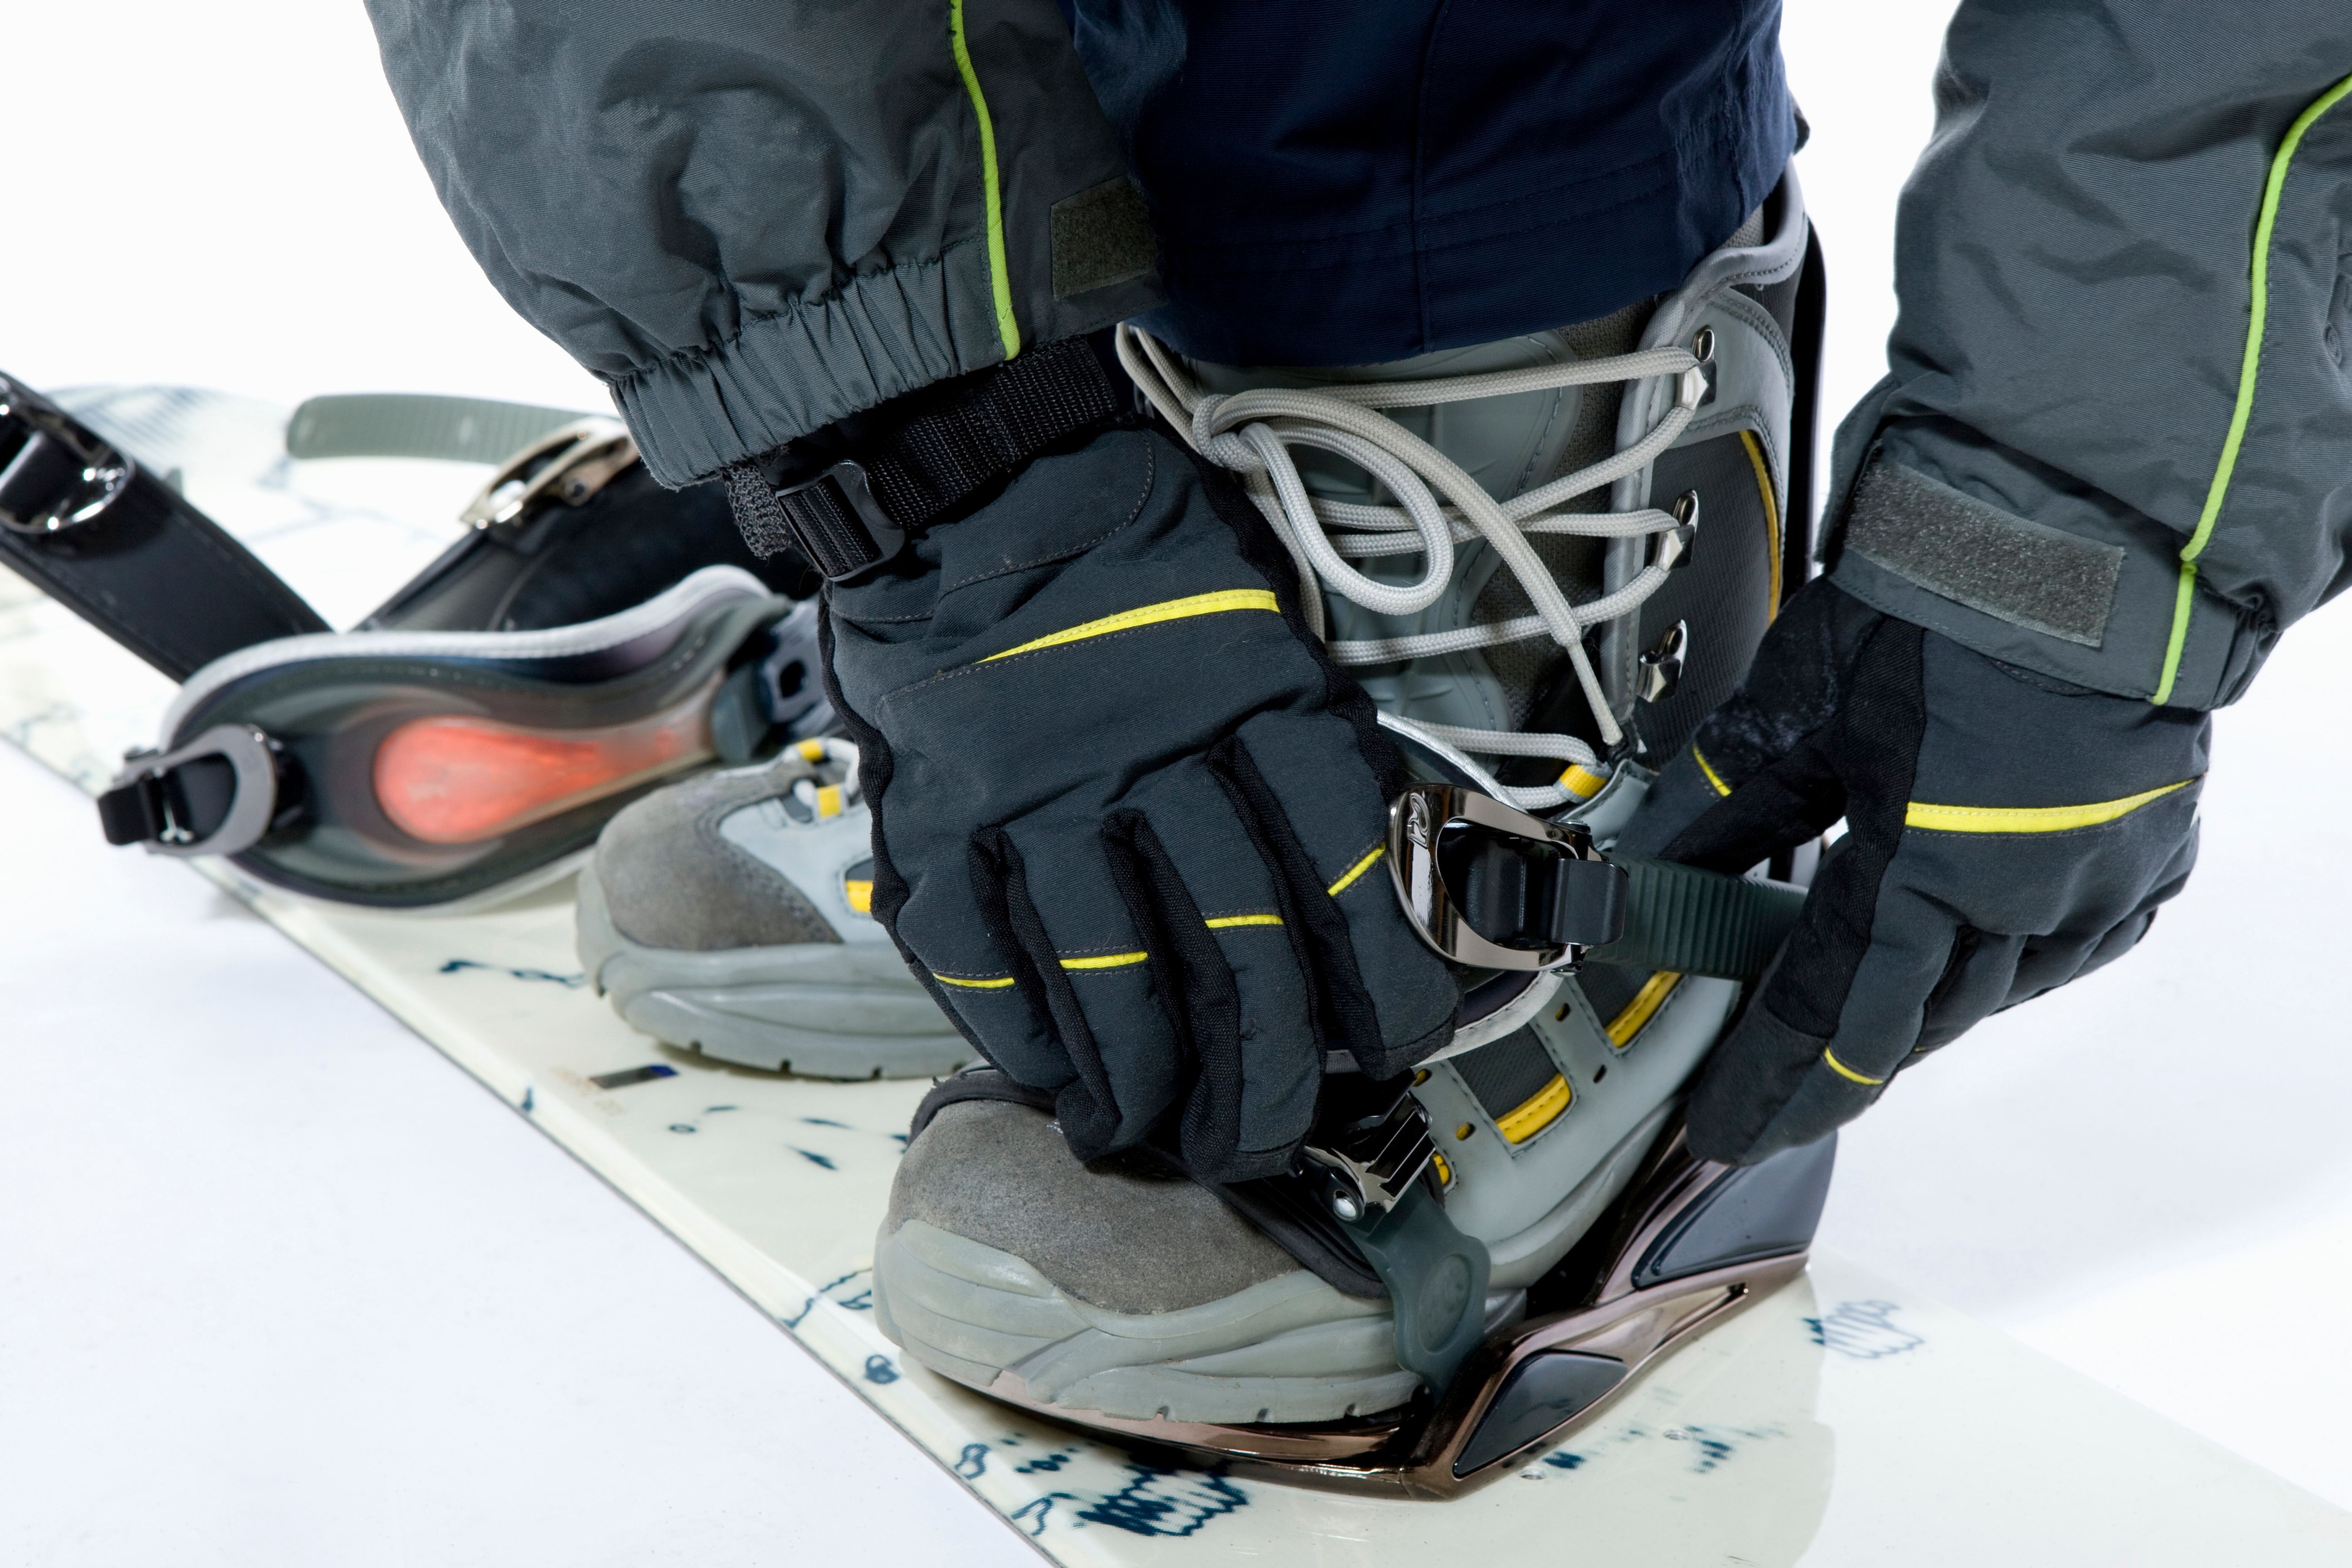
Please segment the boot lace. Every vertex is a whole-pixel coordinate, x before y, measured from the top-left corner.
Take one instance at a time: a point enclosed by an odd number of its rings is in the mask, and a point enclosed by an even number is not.
[[[1560,510],[1567,503],[1641,470],[1674,444],[1694,418],[1706,387],[1699,360],[1683,347],[1660,347],[1559,365],[1435,378],[1221,394],[1203,392],[1171,349],[1129,324],[1117,331],[1119,361],[1153,408],[1202,455],[1234,473],[1294,559],[1308,622],[1338,664],[1370,667],[1548,637],[1566,653],[1604,743],[1613,749],[1623,737],[1582,642],[1587,629],[1633,615],[1663,584],[1676,552],[1662,548],[1637,574],[1612,593],[1572,605],[1526,536],[1549,534],[1610,539],[1672,534],[1688,521],[1661,508],[1595,512]],[[1380,410],[1439,405],[1571,386],[1631,383],[1655,376],[1677,376],[1676,400],[1640,439],[1606,458],[1498,503],[1460,466]],[[1322,587],[1381,616],[1412,616],[1436,602],[1452,581],[1456,545],[1485,540],[1527,594],[1533,614],[1444,631],[1363,639],[1328,639]],[[1402,720],[1390,727],[1438,742],[1441,749],[1496,756],[1539,756],[1597,770],[1593,748],[1572,735],[1483,730]],[[1328,451],[1364,468],[1396,501],[1391,506],[1312,497],[1289,453],[1294,447]],[[1349,562],[1417,552],[1426,563],[1421,580],[1404,585],[1370,578]],[[1577,798],[1562,785],[1501,790],[1521,810],[1548,810]]]

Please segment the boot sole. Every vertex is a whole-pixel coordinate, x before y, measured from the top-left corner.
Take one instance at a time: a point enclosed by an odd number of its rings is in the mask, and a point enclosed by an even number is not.
[[[873,1278],[877,1324],[916,1361],[950,1379],[988,1394],[1015,1388],[1019,1403],[1062,1419],[1105,1426],[1129,1419],[1166,1421],[1173,1410],[1192,1421],[1290,1422],[1344,1420],[1405,1404],[1419,1380],[1398,1366],[1386,1303],[1349,1297],[1304,1269],[1278,1275],[1217,1300],[1163,1313],[1125,1314],[1097,1308],[1066,1295],[1018,1257],[912,1218],[878,1243]]]

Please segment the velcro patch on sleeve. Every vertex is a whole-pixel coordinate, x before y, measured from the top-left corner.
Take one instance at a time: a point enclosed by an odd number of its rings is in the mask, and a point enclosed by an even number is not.
[[[1856,488],[1846,527],[1845,548],[1930,592],[2027,629],[2094,648],[2103,643],[2125,554],[2123,547],[2089,540],[2018,516],[1881,457],[1873,461]]]
[[[1064,300],[1142,276],[1158,263],[1157,240],[1147,211],[1136,187],[1122,176],[1054,203],[1049,213],[1052,287],[1055,299]]]

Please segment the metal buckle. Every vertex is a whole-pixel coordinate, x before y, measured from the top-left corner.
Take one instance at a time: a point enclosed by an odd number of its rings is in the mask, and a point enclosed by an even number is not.
[[[257,726],[228,722],[206,730],[186,744],[163,753],[132,752],[126,757],[124,769],[111,783],[109,793],[152,780],[159,788],[165,826],[145,847],[152,853],[179,857],[237,854],[257,843],[270,829],[278,806],[277,743]],[[234,769],[235,791],[228,813],[214,832],[199,840],[187,826],[171,818],[171,793],[163,786],[167,774],[187,763],[215,755],[225,758]]]
[[[1402,1089],[1384,1115],[1333,1129],[1318,1126],[1315,1138],[1301,1149],[1305,1163],[1300,1172],[1319,1188],[1324,1204],[1337,1218],[1351,1224],[1391,1210],[1432,1163],[1436,1153],[1426,1110],[1412,1094]]]
[[[855,459],[843,459],[812,479],[777,490],[775,496],[804,552],[826,582],[846,582],[897,557],[906,543],[908,531],[892,519],[874,495],[866,468]]]
[[[0,441],[16,426],[29,426],[0,470],[0,526],[17,533],[46,535],[87,523],[106,510],[127,489],[136,472],[135,463],[64,411],[5,375],[0,375]]]
[[[1388,845],[1391,879],[1410,921],[1424,942],[1443,957],[1471,967],[1508,971],[1543,971],[1574,966],[1587,949],[1616,939],[1618,929],[1580,933],[1573,940],[1549,940],[1535,947],[1509,947],[1481,935],[1463,918],[1456,891],[1448,886],[1440,861],[1441,840],[1449,826],[1467,826],[1525,841],[1550,857],[1609,865],[1593,847],[1590,831],[1579,824],[1552,823],[1514,809],[1475,790],[1447,784],[1419,784],[1409,786],[1391,806]],[[1622,899],[1618,905],[1617,923],[1622,927]],[[1609,867],[1622,881],[1622,869]]]
[[[591,416],[555,429],[509,458],[460,513],[460,521],[479,529],[515,523],[544,497],[572,506],[582,505],[639,458],[639,454],[625,426],[612,419]]]

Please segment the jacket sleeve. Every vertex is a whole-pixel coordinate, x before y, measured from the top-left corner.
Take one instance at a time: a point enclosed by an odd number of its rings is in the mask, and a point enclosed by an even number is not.
[[[390,83],[446,208],[490,279],[519,311],[605,381],[656,477],[679,486],[906,392],[1154,307],[1160,300],[1151,231],[1053,0],[715,0],[655,7],[613,0],[368,0]]]
[[[2352,7],[2340,0],[2269,0],[2259,7],[2172,0],[1964,0],[1951,27],[1937,80],[1937,130],[1900,201],[1896,263],[1900,319],[1889,344],[1890,372],[1840,427],[1825,552],[1842,586],[1870,604],[2005,660],[2096,689],[2203,709],[2240,696],[2282,629],[2346,585],[2352,530]]]

